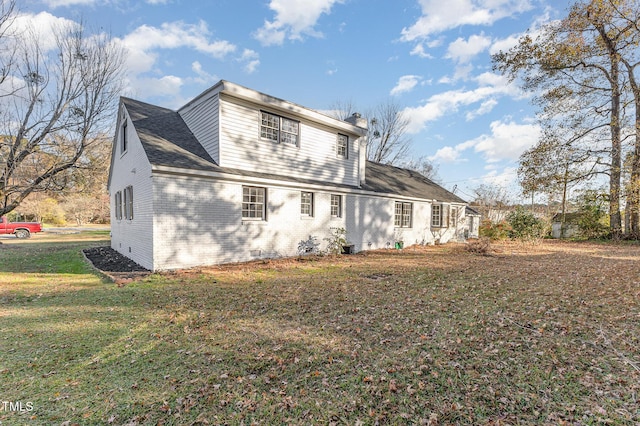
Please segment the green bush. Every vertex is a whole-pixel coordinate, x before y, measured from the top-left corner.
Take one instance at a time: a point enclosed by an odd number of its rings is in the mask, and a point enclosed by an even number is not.
[[[586,203],[580,207],[580,216],[578,220],[578,226],[580,230],[580,236],[587,239],[595,239],[608,237],[609,229],[606,224],[603,223],[606,213],[602,209],[600,205],[593,203]]]
[[[546,234],[547,227],[544,221],[536,217],[532,212],[527,210],[523,206],[518,206],[516,209],[508,214],[506,220],[510,227],[509,236],[514,239],[523,240],[533,240],[541,238]]]

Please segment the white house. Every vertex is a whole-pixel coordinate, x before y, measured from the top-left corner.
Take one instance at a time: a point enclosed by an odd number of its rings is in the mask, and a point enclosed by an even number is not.
[[[440,242],[463,238],[465,225],[465,201],[414,171],[366,161],[366,121],[356,115],[344,122],[304,107],[225,81],[221,81],[176,111],[125,98],[121,98],[108,185],[111,201],[111,247],[149,270],[163,270],[297,255],[299,243],[312,237],[325,246],[332,229],[344,228],[355,251],[394,247],[399,240],[406,245]]]

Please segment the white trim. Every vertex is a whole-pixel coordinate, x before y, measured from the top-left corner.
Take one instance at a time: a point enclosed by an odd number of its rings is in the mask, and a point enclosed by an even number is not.
[[[195,170],[191,169],[154,165],[152,168],[152,173],[198,177],[227,181],[250,185],[262,185],[301,190],[330,192],[346,194],[362,195],[411,201],[438,203],[444,202],[434,199],[405,196],[394,193],[384,193],[362,190],[362,189],[300,182],[285,181],[277,179],[272,179],[241,175],[229,173]],[[448,202],[444,203],[459,206],[467,206],[463,203]]]
[[[365,129],[320,113],[297,104],[283,100],[242,86],[225,80],[220,80],[217,84],[198,95],[188,103],[179,109],[178,112],[187,110],[199,104],[217,93],[221,93],[233,97],[250,101],[251,102],[279,112],[285,115],[302,117],[314,122],[326,125],[334,129],[338,129],[361,137],[367,135],[367,129]]]

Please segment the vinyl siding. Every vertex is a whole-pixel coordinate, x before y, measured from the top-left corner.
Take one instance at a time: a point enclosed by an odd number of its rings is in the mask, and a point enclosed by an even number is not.
[[[128,121],[128,150],[124,153],[120,153],[121,126],[118,130],[115,141],[117,149],[113,153],[116,157],[113,166],[109,190],[111,210],[111,247],[147,269],[153,269],[153,235],[152,231],[153,215],[151,178],[151,167],[132,123]],[[115,218],[115,195],[117,191],[123,191],[130,184],[133,188],[133,208],[134,212],[133,221],[123,218],[119,220]]]
[[[181,116],[191,131],[216,163],[220,165],[219,132],[219,95],[216,93],[209,98],[202,102],[196,103],[189,108],[178,111]]]
[[[358,185],[358,166],[359,144],[353,135],[349,135],[349,150],[347,159],[337,157],[336,148],[338,131],[314,123],[294,115],[289,115],[285,112],[258,107],[247,102],[223,95],[220,99],[220,123],[221,127],[220,138],[220,165],[224,167],[282,175],[286,175],[337,184]],[[260,114],[261,110],[299,121],[299,145],[280,144],[260,138]]]

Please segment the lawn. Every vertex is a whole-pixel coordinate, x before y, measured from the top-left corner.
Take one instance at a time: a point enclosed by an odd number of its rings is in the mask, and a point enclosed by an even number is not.
[[[80,248],[103,244],[106,235],[97,233],[47,239],[41,234],[24,243],[6,240],[0,247],[0,402],[0,424],[128,425],[237,424],[638,424],[640,418],[640,249],[638,245],[548,242],[538,245],[498,244],[490,256],[468,253],[462,244],[378,251],[350,256],[277,260],[151,275],[118,285],[105,280],[83,262]]]

